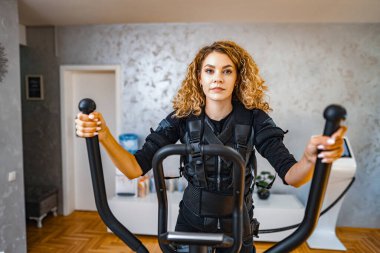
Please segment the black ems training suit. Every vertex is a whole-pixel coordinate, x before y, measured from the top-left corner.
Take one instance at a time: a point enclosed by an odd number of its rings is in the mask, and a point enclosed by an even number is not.
[[[200,116],[193,115],[180,119],[173,117],[174,111],[161,121],[157,129],[149,134],[141,150],[137,151],[135,156],[145,175],[152,167],[152,159],[156,151],[166,145],[175,143],[179,140],[183,143],[191,144],[195,148],[202,144],[221,144],[232,147],[239,152],[246,161],[245,182],[245,198],[243,212],[243,245],[240,252],[254,252],[253,243],[253,236],[257,236],[258,229],[257,222],[253,217],[253,204],[252,197],[254,174],[256,167],[255,149],[265,158],[267,159],[285,183],[284,179],[287,172],[296,162],[295,158],[289,152],[283,143],[284,131],[276,126],[272,119],[260,109],[248,110],[238,101],[233,101],[233,111],[225,118],[220,121],[211,120],[203,111]],[[180,158],[183,162],[182,173],[189,183],[184,192],[183,198],[180,204],[180,208],[175,231],[192,232],[223,232],[229,235],[232,231],[231,222],[231,217],[233,205],[232,196],[232,162],[218,156],[204,156],[199,148],[199,153]],[[220,248],[217,252],[228,252]]]

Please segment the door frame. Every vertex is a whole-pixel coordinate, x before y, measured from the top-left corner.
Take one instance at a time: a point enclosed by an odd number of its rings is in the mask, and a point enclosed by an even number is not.
[[[69,120],[76,116],[72,115],[73,107],[77,107],[77,104],[73,104],[73,79],[72,81],[73,74],[84,71],[86,72],[113,71],[115,75],[115,111],[116,135],[120,134],[121,130],[121,84],[122,78],[121,67],[118,65],[60,65],[60,90],[61,120],[61,137],[62,169],[63,215],[69,215],[74,211],[75,203],[75,189],[74,184],[75,184],[73,160],[74,155],[72,147],[73,145],[73,138],[68,138],[68,136],[74,136],[75,132],[75,128],[74,125],[69,124]]]

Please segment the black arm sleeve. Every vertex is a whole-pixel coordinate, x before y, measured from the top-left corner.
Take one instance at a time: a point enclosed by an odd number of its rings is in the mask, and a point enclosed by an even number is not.
[[[180,126],[179,127],[180,120],[177,118],[173,118],[172,116],[174,112],[170,113],[165,119],[160,122],[156,130],[151,129],[151,133],[147,137],[144,144],[143,144],[142,148],[135,153],[135,157],[143,172],[143,175],[147,173],[152,167],[152,160],[155,153],[162,147],[169,144],[173,144],[177,142],[181,135]]]
[[[285,132],[281,128],[277,127],[271,118],[263,111],[259,110],[256,117],[255,122],[255,145],[258,152],[265,158],[266,158],[276,171],[286,185],[285,176],[286,174],[293,165],[297,162],[293,155],[289,151],[284,144],[283,140]]]

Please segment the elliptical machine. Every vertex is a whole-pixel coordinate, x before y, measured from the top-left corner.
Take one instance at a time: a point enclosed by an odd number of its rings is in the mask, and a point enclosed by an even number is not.
[[[194,153],[194,149],[191,145],[181,144],[173,144],[164,147],[157,151],[153,158],[153,169],[158,202],[158,240],[161,250],[165,253],[177,253],[169,244],[174,243],[187,244],[191,253],[207,253],[209,247],[218,247],[229,248],[229,252],[239,252],[242,244],[242,219],[244,187],[244,175],[245,163],[240,154],[230,147],[213,144],[201,146],[205,155],[219,155],[233,161],[233,194],[234,204],[232,218],[232,237],[221,233],[203,233],[167,232],[168,206],[165,181],[162,163],[165,158],[171,155],[186,155]],[[310,236],[317,224],[332,164],[321,163],[321,159],[317,159],[303,221],[295,232],[264,252],[269,253],[289,252],[302,244]],[[113,232],[134,251],[140,253],[149,252],[139,239],[120,223],[112,213],[108,205],[99,146],[98,136],[86,138],[87,147],[96,206],[100,216],[109,229]],[[341,120],[346,119],[346,110],[338,105],[329,105],[324,112],[324,117],[326,121],[323,135],[329,136],[339,128]],[[94,101],[90,99],[82,99],[79,104],[79,110],[85,114],[89,114],[97,108]]]

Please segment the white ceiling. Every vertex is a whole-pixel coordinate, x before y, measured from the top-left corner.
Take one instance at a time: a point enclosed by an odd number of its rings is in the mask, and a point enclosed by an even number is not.
[[[380,0],[19,0],[19,13],[20,23],[27,26],[46,25],[53,25],[57,26],[70,25],[97,24],[136,23],[163,23],[167,22],[182,23],[195,22],[199,23],[210,22],[274,22],[279,23],[283,22],[330,23],[380,23]]]

